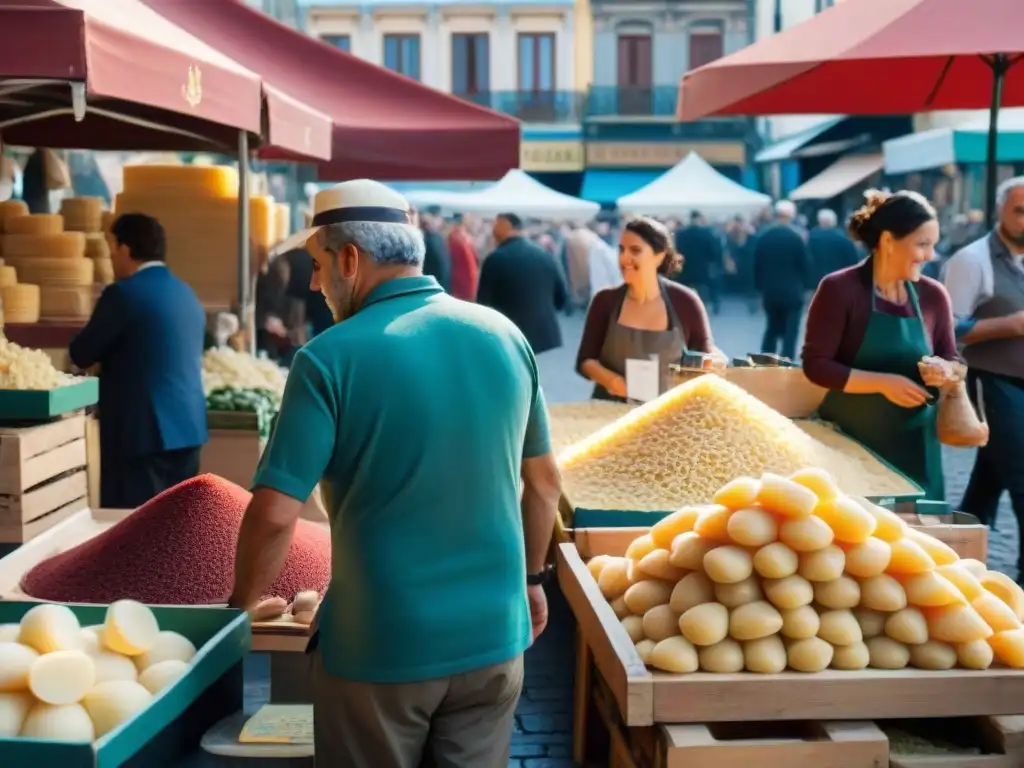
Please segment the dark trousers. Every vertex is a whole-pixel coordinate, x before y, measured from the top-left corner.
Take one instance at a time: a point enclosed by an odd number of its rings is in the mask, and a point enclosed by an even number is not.
[[[969,374],[968,386],[973,402],[977,403],[977,387],[981,385],[986,419],[991,430],[988,445],[978,450],[970,479],[961,504],[962,511],[976,516],[983,524],[992,525],[995,520],[997,509],[1004,491],[1009,492],[1014,514],[1020,527],[1024,531],[1024,381],[971,370]],[[1018,557],[1018,569],[1022,563]]]
[[[142,457],[132,458],[101,456],[101,507],[113,509],[134,509],[167,489],[199,474],[201,446],[167,451]]]
[[[796,348],[802,312],[802,306],[798,304],[774,304],[765,302],[764,307],[766,318],[766,328],[763,336],[761,353],[779,354],[792,360],[796,360]]]

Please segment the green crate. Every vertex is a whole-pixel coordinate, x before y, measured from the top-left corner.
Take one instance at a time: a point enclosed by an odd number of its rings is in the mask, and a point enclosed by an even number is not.
[[[52,418],[96,404],[99,398],[99,380],[94,377],[83,377],[75,383],[50,390],[0,390],[0,421],[40,421]]]
[[[240,611],[217,608],[172,606],[153,608],[161,629],[178,632],[191,640],[199,650],[186,674],[157,695],[149,706],[134,718],[94,742],[63,742],[33,739],[0,738],[0,765],[16,768],[116,768],[123,765],[177,722],[199,700],[227,674],[238,669],[251,644],[251,631],[248,615]],[[39,603],[0,602],[0,623],[17,623],[26,612]],[[106,606],[69,605],[84,626],[103,623]],[[240,670],[237,675],[237,701],[242,698]],[[161,764],[158,757],[146,761],[148,766]]]

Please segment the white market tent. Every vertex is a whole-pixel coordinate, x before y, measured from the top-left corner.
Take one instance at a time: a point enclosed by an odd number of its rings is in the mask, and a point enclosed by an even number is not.
[[[512,169],[499,182],[479,191],[433,193],[425,190],[416,190],[405,193],[409,201],[437,205],[448,211],[493,216],[505,212],[514,213],[527,218],[588,220],[594,217],[600,209],[599,204],[558,192],[540,183],[521,170]]]
[[[617,208],[631,213],[656,216],[681,216],[695,209],[710,217],[719,218],[740,214],[751,215],[771,205],[771,197],[744,187],[718,172],[695,152],[690,152],[682,161],[659,177],[635,192],[618,199]]]

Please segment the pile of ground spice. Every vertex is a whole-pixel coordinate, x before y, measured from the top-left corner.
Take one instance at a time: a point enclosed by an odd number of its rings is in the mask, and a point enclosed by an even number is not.
[[[226,601],[233,587],[236,544],[241,521],[252,494],[217,475],[205,474],[184,482],[160,494],[118,524],[78,546],[38,564],[22,578],[21,587],[29,596],[50,601],[106,604],[121,599],[131,599],[150,604],[202,605]],[[290,600],[300,591],[315,590],[323,594],[331,577],[330,539],[326,529],[300,519],[283,570],[268,594]]]

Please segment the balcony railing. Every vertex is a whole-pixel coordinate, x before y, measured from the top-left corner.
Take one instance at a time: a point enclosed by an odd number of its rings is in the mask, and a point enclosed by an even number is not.
[[[678,85],[669,85],[642,87],[602,86],[594,85],[588,90],[586,112],[588,117],[647,117],[651,116],[670,117],[675,114],[678,91]]]
[[[579,123],[583,116],[585,98],[583,94],[573,91],[556,90],[554,91],[480,91],[473,93],[454,93],[460,98],[513,116],[524,122],[533,123]]]

